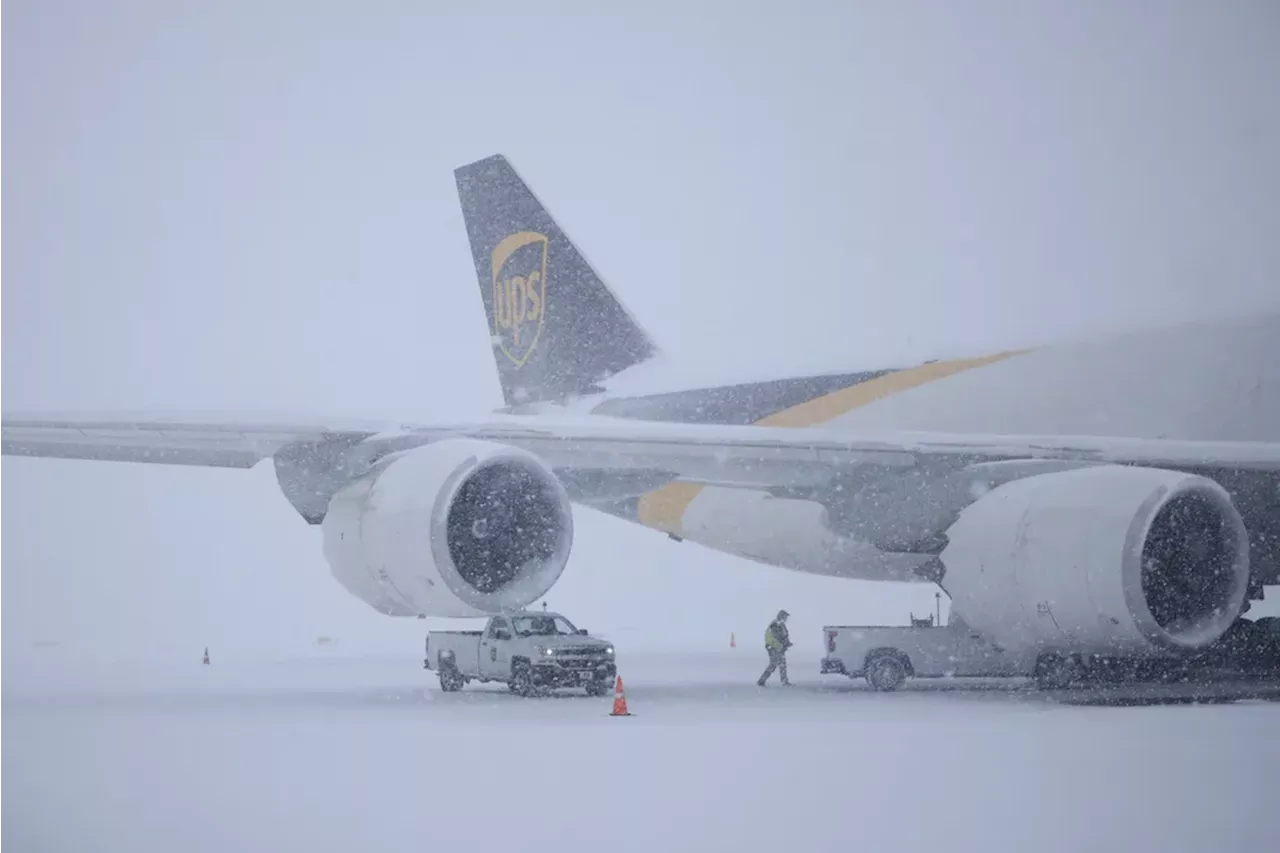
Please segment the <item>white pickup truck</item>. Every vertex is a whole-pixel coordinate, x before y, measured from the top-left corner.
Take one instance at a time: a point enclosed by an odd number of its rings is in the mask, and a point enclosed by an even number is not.
[[[914,620],[912,626],[824,626],[826,653],[820,664],[822,673],[836,673],[854,677],[864,676],[873,689],[884,691],[895,690],[909,677],[1026,677],[1038,672],[1034,649],[1016,654],[987,639],[982,633],[971,629],[953,614],[948,626],[935,626],[932,619]]]
[[[430,631],[426,637],[424,668],[438,673],[442,690],[452,692],[472,681],[506,683],[513,692],[526,697],[555,688],[582,687],[592,696],[604,696],[613,686],[617,671],[614,647],[608,641],[590,637],[585,629],[579,629],[558,613],[528,611],[490,618],[483,631]]]

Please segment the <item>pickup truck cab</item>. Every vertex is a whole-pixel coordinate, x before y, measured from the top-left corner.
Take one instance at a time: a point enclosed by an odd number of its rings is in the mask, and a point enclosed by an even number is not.
[[[579,629],[559,613],[522,611],[510,614],[491,617],[483,631],[430,631],[426,637],[424,669],[437,671],[442,690],[452,693],[472,681],[507,683],[512,692],[526,696],[557,688],[582,687],[591,696],[602,696],[612,688],[617,672],[614,647],[607,641],[591,637],[585,629]]]

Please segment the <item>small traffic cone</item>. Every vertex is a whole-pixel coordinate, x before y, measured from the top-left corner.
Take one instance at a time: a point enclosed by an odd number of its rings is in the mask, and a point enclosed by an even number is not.
[[[730,648],[736,648],[736,641],[735,636],[733,632],[731,632],[730,645],[729,643]]]
[[[208,647],[205,647],[202,663],[205,665],[210,665],[210,660]]]
[[[616,680],[615,693],[615,697],[611,716],[632,716],[628,709],[622,680],[619,675]]]

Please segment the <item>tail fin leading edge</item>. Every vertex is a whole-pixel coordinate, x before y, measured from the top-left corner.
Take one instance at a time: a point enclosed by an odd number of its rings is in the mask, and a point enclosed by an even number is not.
[[[599,390],[599,382],[654,355],[658,349],[628,313],[502,155],[495,155],[455,169],[457,188],[493,342],[493,350],[507,407],[542,401],[558,401]]]

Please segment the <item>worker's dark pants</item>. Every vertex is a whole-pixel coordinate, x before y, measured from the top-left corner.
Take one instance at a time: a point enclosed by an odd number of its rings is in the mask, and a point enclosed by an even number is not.
[[[789,683],[787,672],[787,667],[785,655],[785,651],[780,649],[767,649],[769,656],[769,663],[758,681],[759,686],[764,686],[768,679],[773,673],[775,669],[779,671],[780,679],[783,684]]]

